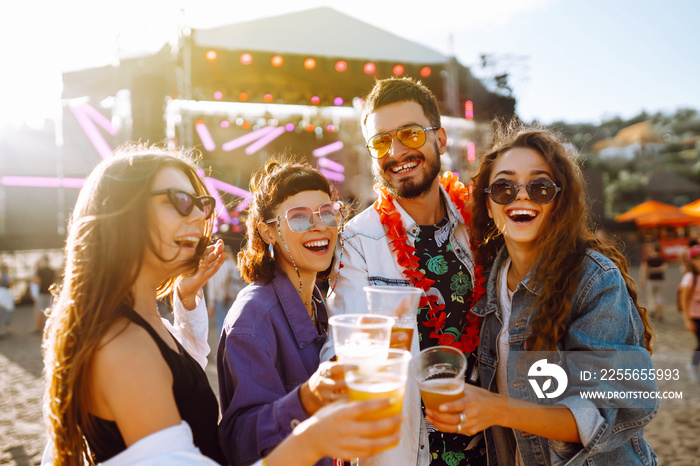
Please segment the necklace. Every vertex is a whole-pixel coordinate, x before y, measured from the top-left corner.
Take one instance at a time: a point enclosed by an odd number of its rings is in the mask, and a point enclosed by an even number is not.
[[[516,287],[517,289],[517,285],[521,283],[523,280],[523,279],[517,272],[513,264],[512,259],[509,267],[509,271],[512,271],[516,278],[518,280],[513,289],[514,292]],[[510,289],[510,285],[508,285],[509,291]]]
[[[305,302],[304,304],[307,311],[311,308],[313,310],[309,314],[312,320],[315,327],[317,327],[317,313],[318,311],[317,304],[325,304],[325,300],[314,297],[312,294],[312,298],[309,302]]]
[[[375,189],[379,197],[373,206],[380,216],[380,221],[385,228],[392,250],[396,254],[397,264],[403,268],[402,272],[410,281],[413,286],[423,289],[425,293],[421,298],[419,307],[429,307],[422,325],[435,328],[429,337],[439,339],[440,344],[454,347],[466,353],[470,353],[474,351],[479,343],[479,333],[481,318],[471,312],[467,312],[465,324],[458,341],[454,334],[443,332],[446,316],[444,303],[437,304],[437,295],[427,295],[434,281],[426,277],[424,273],[419,270],[419,260],[415,253],[417,249],[408,244],[408,236],[401,220],[401,215],[396,209],[392,195],[387,192],[386,188],[376,184]],[[452,202],[459,211],[467,227],[471,227],[471,215],[467,206],[469,194],[469,189],[462,184],[453,173],[447,172],[439,180],[449,196]],[[485,293],[483,270],[482,265],[476,265],[474,271],[472,295],[468,302],[471,308],[475,305]]]

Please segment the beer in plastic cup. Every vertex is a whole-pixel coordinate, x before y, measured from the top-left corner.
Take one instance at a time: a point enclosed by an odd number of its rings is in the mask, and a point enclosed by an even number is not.
[[[423,290],[415,287],[399,286],[367,286],[363,288],[367,296],[368,308],[369,312],[373,314],[389,315],[395,318],[396,322],[392,328],[392,334],[401,333],[406,334],[408,338],[405,344],[395,346],[406,350],[410,350],[415,327],[418,309]]]
[[[389,348],[391,331],[394,319],[388,316],[368,314],[346,314],[330,317],[329,322],[334,343],[335,352],[341,363],[363,362],[386,359]]]
[[[410,369],[411,375],[416,381],[426,408],[437,411],[440,405],[446,403],[460,399],[464,390],[464,379],[467,365],[466,358],[460,350],[447,346],[435,346],[424,350],[412,361]]]
[[[376,421],[397,415],[401,412],[411,354],[407,351],[398,349],[389,349],[386,359],[378,361],[373,359],[372,364],[352,363],[344,364],[345,376],[350,401],[362,401],[371,399],[394,398],[398,402],[388,407],[369,413],[359,419],[369,421]],[[381,433],[376,437],[382,437],[394,433],[391,431]]]

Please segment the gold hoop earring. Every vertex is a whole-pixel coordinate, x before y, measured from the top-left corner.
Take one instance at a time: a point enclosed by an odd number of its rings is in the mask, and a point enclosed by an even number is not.
[[[490,229],[489,229],[485,235],[485,237],[483,243],[484,245],[488,243],[490,241],[496,238],[503,233],[497,228],[495,224],[494,223]]]

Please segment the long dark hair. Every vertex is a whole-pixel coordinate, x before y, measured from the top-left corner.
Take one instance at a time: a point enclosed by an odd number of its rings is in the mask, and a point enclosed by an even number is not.
[[[483,190],[488,187],[494,163],[504,153],[514,148],[528,148],[538,152],[551,169],[554,180],[562,189],[556,198],[547,224],[542,226],[542,231],[537,240],[538,258],[533,277],[534,286],[541,291],[532,306],[539,311],[532,320],[532,333],[527,342],[528,350],[552,350],[567,331],[563,323],[570,311],[571,304],[570,300],[578,285],[578,278],[584,255],[587,249],[598,251],[612,260],[622,273],[626,286],[643,323],[646,348],[651,352],[651,341],[653,336],[646,309],[639,305],[636,286],[629,273],[625,258],[614,246],[603,243],[594,235],[590,224],[583,175],[572,154],[559,136],[548,130],[535,126],[527,127],[518,122],[497,124],[493,148],[481,158],[477,172],[473,179],[473,227],[470,232],[470,238],[475,248],[475,260],[489,269],[505,241],[487,211],[487,195]]]
[[[198,168],[191,153],[171,151],[142,145],[132,145],[118,150],[115,156],[100,163],[89,176],[80,193],[70,220],[65,250],[65,265],[62,284],[56,293],[56,302],[50,313],[44,335],[43,347],[46,385],[45,400],[48,406],[49,432],[55,450],[54,465],[78,465],[90,460],[83,435],[94,431],[86,406],[89,393],[89,364],[103,337],[121,315],[119,310],[123,305],[132,306],[134,302],[131,290],[141,269],[147,247],[158,255],[151,240],[150,213],[151,186],[156,175],[164,167],[173,167],[187,174],[197,195],[209,194],[197,174]],[[205,223],[205,232],[186,273],[194,272],[211,237],[213,217]],[[159,285],[158,297],[168,296],[179,277],[172,277]]]

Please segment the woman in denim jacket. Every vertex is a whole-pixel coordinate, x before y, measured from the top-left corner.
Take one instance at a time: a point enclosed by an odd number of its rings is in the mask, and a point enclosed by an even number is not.
[[[645,308],[638,306],[636,288],[628,273],[625,259],[616,249],[597,240],[589,228],[582,174],[574,159],[557,137],[545,130],[512,126],[500,129],[493,149],[481,159],[474,185],[472,242],[475,246],[475,259],[490,270],[486,295],[474,312],[483,317],[478,359],[481,388],[466,387],[463,399],[441,406],[439,412],[427,412],[429,419],[440,430],[472,433],[491,427],[487,432],[487,446],[490,464],[560,465],[591,464],[656,464],[656,455],[643,437],[643,430],[657,412],[656,383],[648,377],[652,367],[650,355],[652,334]],[[610,398],[625,392],[624,399],[588,399],[582,392],[597,392]]]

